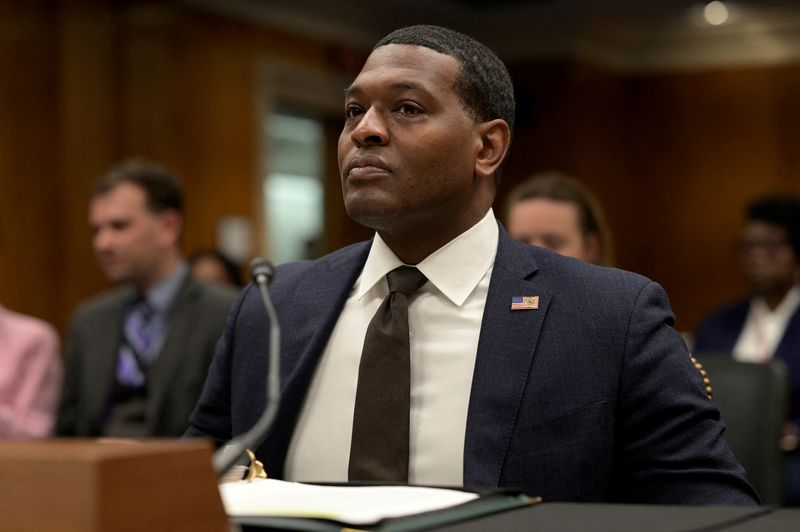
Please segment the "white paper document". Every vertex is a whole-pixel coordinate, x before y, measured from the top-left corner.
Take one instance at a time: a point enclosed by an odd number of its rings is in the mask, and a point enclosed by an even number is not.
[[[385,518],[401,517],[455,506],[478,498],[478,494],[448,489],[406,486],[323,486],[270,479],[257,479],[252,482],[234,482],[222,484],[218,487],[228,516],[274,516],[329,519],[356,525],[374,524]]]

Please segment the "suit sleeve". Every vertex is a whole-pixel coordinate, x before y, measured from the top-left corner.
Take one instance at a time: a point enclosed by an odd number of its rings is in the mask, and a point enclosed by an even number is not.
[[[20,356],[16,370],[17,376],[17,384],[16,393],[11,396],[11,404],[5,405],[0,404],[0,438],[25,438],[49,436],[52,432],[61,384],[61,363],[57,333],[51,327],[37,327]]]
[[[717,409],[707,397],[701,376],[694,366],[680,337],[671,327],[673,319],[666,295],[658,284],[649,281],[640,291],[633,305],[627,332],[619,398],[619,415],[616,429],[618,442],[615,459],[617,499],[628,502],[753,505],[759,502],[758,496],[745,479],[744,472],[722,437],[724,427]]]
[[[231,401],[231,391],[233,347],[237,319],[243,303],[247,290],[245,290],[238,300],[232,307],[228,316],[225,331],[217,344],[216,351],[208,372],[203,390],[197,405],[189,419],[189,427],[184,436],[189,437],[206,437],[212,439],[216,446],[220,446],[232,438]]]

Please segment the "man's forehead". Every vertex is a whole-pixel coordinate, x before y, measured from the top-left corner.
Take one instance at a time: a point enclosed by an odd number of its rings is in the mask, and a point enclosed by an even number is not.
[[[359,91],[366,82],[377,83],[383,86],[400,89],[430,89],[432,84],[440,84],[450,85],[454,83],[459,67],[458,61],[453,57],[422,46],[412,45],[388,44],[375,49],[370,55],[361,71],[350,87],[345,91],[349,93]]]
[[[114,186],[110,189],[94,195],[91,199],[90,204],[90,210],[136,211],[141,210],[146,210],[147,200],[145,191],[140,187],[131,183],[124,182]]]
[[[402,79],[387,79],[382,84],[380,78],[370,80],[373,83],[377,83],[381,84],[383,89],[393,92],[411,91],[428,92],[430,91],[429,87],[424,83],[411,79],[406,80]],[[356,83],[345,89],[345,95],[358,95],[366,91],[362,80],[362,83]]]
[[[764,220],[756,219],[749,220],[745,226],[744,232],[751,234],[773,234],[786,235],[786,228],[781,225]]]

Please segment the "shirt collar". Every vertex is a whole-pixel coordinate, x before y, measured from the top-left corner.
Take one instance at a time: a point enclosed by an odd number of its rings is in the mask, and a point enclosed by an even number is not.
[[[756,311],[764,315],[788,320],[800,306],[800,285],[795,284],[787,293],[779,305],[774,310],[770,310],[763,298],[759,297],[754,300],[754,304]]]
[[[187,263],[183,262],[170,275],[147,291],[144,297],[157,313],[163,313],[167,312],[173,303],[183,285],[189,270]]]
[[[498,227],[491,207],[482,219],[466,231],[427,257],[416,266],[438,290],[457,306],[461,306],[489,269],[494,263],[499,237]],[[376,233],[364,267],[355,287],[356,298],[360,298],[380,281],[384,279],[387,273],[404,264]]]

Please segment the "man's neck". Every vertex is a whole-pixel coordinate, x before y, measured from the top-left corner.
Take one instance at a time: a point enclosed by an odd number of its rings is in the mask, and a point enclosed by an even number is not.
[[[141,294],[145,294],[175,273],[183,262],[183,259],[180,253],[176,252],[170,254],[163,259],[156,270],[149,276],[143,279],[133,281],[137,291]]]
[[[382,229],[376,230],[382,239],[397,257],[406,264],[415,265],[475,225],[486,215],[488,210],[460,221],[452,221],[445,225],[434,222],[430,222],[419,224],[406,224],[400,230]]]

